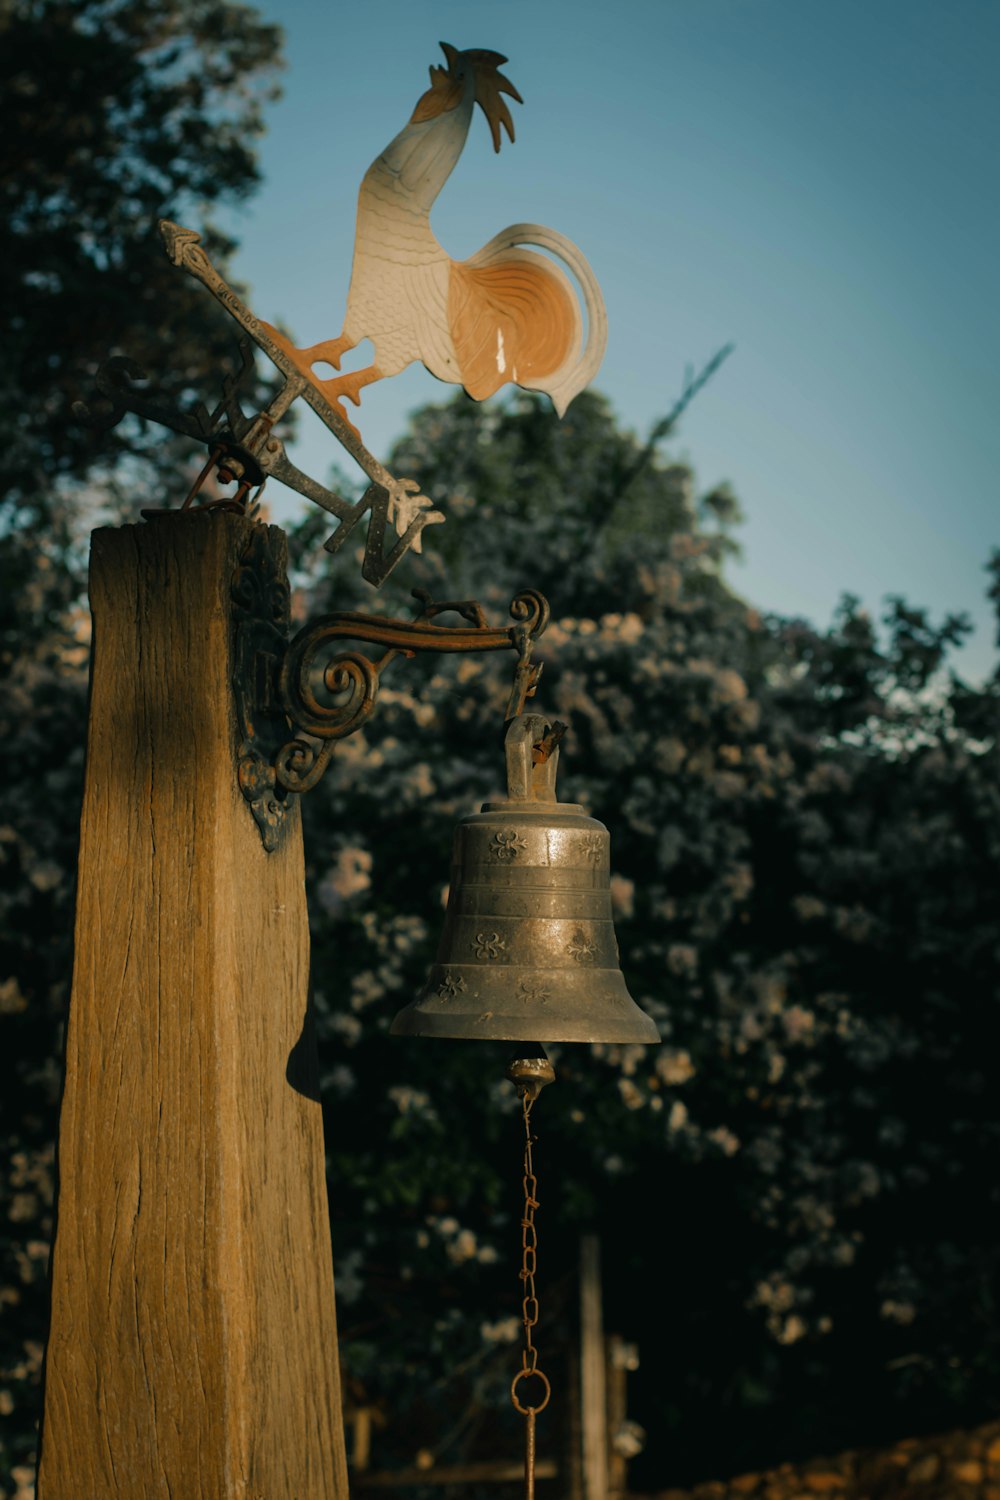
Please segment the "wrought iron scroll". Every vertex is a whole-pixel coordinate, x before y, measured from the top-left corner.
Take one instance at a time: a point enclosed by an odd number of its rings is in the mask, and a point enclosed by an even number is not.
[[[233,685],[240,740],[237,757],[238,783],[257,823],[265,849],[276,850],[296,805],[277,784],[272,760],[287,737],[288,725],[279,697],[278,679],[287,644],[290,616],[289,586],[283,571],[278,568],[264,527],[254,528],[231,585],[234,631]]]
[[[274,763],[277,785],[288,792],[303,792],[315,785],[327,767],[336,742],[360,729],[374,712],[381,674],[396,657],[428,653],[461,653],[517,649],[519,662],[529,661],[531,645],[548,623],[549,605],[536,590],[524,590],[514,598],[509,609],[515,624],[491,630],[480,605],[474,601],[434,601],[422,591],[413,591],[423,607],[413,622],[351,612],[330,613],[310,622],[288,645],[278,678],[282,706],[299,734],[280,749]],[[347,639],[387,648],[376,661],[356,651],[336,651],[322,664],[323,654]],[[442,626],[432,623],[437,616],[453,611],[468,623],[464,626]],[[529,664],[525,696],[533,693],[541,668]],[[316,692],[317,676],[334,702],[324,702]],[[306,735],[320,742],[317,747],[299,736]]]
[[[296,797],[316,785],[328,767],[337,742],[362,728],[375,710],[382,673],[394,659],[425,653],[458,653],[515,650],[517,658],[507,717],[520,713],[537,685],[542,666],[531,661],[532,646],[549,621],[549,605],[537,590],[522,590],[510,604],[511,625],[492,629],[476,601],[434,601],[423,590],[413,590],[421,608],[412,622],[350,611],[331,613],[311,621],[287,642],[288,590],[267,572],[267,551],[253,539],[233,582],[233,604],[236,623],[237,701],[242,739],[239,757],[239,784],[258,824],[265,848],[276,848]],[[357,642],[384,648],[376,659],[340,645]],[[439,615],[455,612],[464,624],[444,626],[434,623]]]

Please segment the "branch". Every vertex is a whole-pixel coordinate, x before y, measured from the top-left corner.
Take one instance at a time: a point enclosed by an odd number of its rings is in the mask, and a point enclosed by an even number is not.
[[[695,397],[716,373],[736,347],[731,343],[719,349],[697,375],[692,378],[691,367],[687,369],[681,394],[667,415],[655,424],[635,463],[625,476],[608,509],[607,515],[612,514],[630,487],[648,466],[654,457],[657,444],[669,435]]]

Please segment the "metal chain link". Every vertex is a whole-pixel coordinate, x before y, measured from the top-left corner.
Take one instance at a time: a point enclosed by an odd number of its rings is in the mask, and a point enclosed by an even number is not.
[[[548,1379],[538,1367],[533,1332],[539,1320],[539,1306],[535,1283],[537,1264],[537,1234],[535,1226],[535,1213],[539,1205],[537,1194],[537,1180],[533,1168],[531,1123],[530,1119],[533,1099],[525,1089],[521,1095],[525,1137],[523,1168],[524,1210],[522,1221],[522,1265],[519,1277],[522,1284],[522,1318],[524,1330],[524,1343],[521,1368],[512,1382],[511,1397],[515,1409],[526,1418],[525,1487],[526,1500],[534,1500],[535,1466],[535,1417],[549,1402],[551,1391]],[[529,1376],[541,1382],[543,1390],[540,1402],[533,1406],[518,1399],[518,1384]]]

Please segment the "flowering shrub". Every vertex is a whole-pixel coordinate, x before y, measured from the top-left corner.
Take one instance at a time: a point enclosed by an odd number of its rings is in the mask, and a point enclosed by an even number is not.
[[[449,514],[448,541],[419,563],[419,582],[440,597],[481,597],[498,617],[517,587],[538,582],[553,604],[538,705],[567,723],[560,796],[585,803],[612,831],[612,886],[624,969],[633,995],[661,1024],[663,1047],[552,1047],[560,1081],[540,1102],[543,1274],[557,1287],[583,1228],[603,1230],[609,1319],[643,1348],[632,1386],[635,1411],[653,1435],[633,1482],[651,1489],[689,1462],[722,1424],[733,1466],[787,1454],[790,1410],[815,1448],[981,1412],[1000,1368],[989,1290],[997,1255],[983,1217],[998,1126],[983,1066],[997,1005],[997,679],[977,690],[944,675],[945,652],[964,630],[891,601],[882,636],[850,598],[827,631],[757,614],[724,588],[719,565],[731,542],[711,503],[695,501],[690,471],[650,461],[622,491],[619,477],[635,472],[637,444],[614,427],[599,397],[580,397],[560,427],[529,397],[486,412],[463,398],[419,416],[393,461],[420,475]],[[344,848],[371,851],[370,883],[330,918],[313,902],[315,959],[331,1008],[320,1046],[345,1057],[336,1019],[363,984],[370,1000],[349,1054],[357,1085],[349,1104],[328,1098],[335,1240],[362,1253],[365,1291],[343,1325],[345,1362],[359,1360],[394,1411],[411,1399],[415,1370],[439,1370],[438,1405],[423,1444],[457,1420],[450,1403],[479,1398],[449,1389],[447,1365],[484,1357],[480,1330],[517,1311],[517,1129],[501,1046],[389,1041],[390,1018],[419,988],[438,936],[453,821],[500,788],[505,665],[496,659],[401,666],[371,728],[343,754],[306,810],[310,878],[322,884]],[[369,1146],[336,1148],[361,1097],[369,1124]],[[489,1247],[498,1259],[470,1265],[458,1244]],[[649,1203],[662,1203],[671,1229],[653,1236]],[[456,1302],[468,1311],[459,1333],[445,1314]],[[428,1210],[454,1234],[426,1231]],[[835,1414],[826,1399],[832,1381],[842,1391]]]
[[[612,831],[611,889],[626,981],[664,1033],[662,1046],[552,1046],[559,1079],[538,1104],[540,1346],[550,1351],[573,1330],[572,1271],[581,1230],[602,1234],[607,1323],[642,1347],[630,1401],[651,1438],[632,1480],[641,1489],[913,1430],[977,1418],[994,1398],[1000,1359],[992,1307],[997,1111],[988,1071],[996,1022],[1000,837],[996,678],[979,688],[945,676],[946,649],[962,632],[893,601],[883,635],[850,599],[827,630],[757,614],[723,584],[734,504],[723,490],[698,500],[690,471],[642,450],[594,395],[583,395],[559,425],[530,397],[485,410],[462,398],[419,415],[392,464],[420,476],[450,520],[400,573],[441,598],[479,597],[497,620],[518,587],[541,586],[554,606],[537,706],[567,722],[559,794],[587,805]],[[339,747],[325,781],[304,802],[316,1021],[326,1122],[343,1359],[352,1385],[392,1416],[377,1438],[380,1465],[429,1449],[449,1458],[519,1441],[506,1401],[519,1326],[520,1126],[503,1045],[390,1040],[390,1019],[421,987],[444,915],[452,824],[502,787],[502,716],[512,663],[500,656],[394,662],[369,727]],[[13,1081],[5,1096],[0,1402],[11,1468],[31,1463],[51,1214],[52,1154],[82,760],[84,689],[79,641],[54,610],[7,674],[0,710],[9,757],[0,793],[0,1020]],[[300,564],[297,601],[308,614],[331,606],[331,584]],[[337,608],[374,607],[346,565],[335,581]],[[405,588],[391,579],[377,609],[406,614]],[[320,516],[301,527],[299,557],[310,556]]]

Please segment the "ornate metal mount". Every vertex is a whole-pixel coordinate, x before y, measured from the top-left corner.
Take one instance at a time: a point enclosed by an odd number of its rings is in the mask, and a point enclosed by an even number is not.
[[[288,590],[266,565],[264,549],[252,542],[232,584],[236,624],[236,693],[242,739],[238,761],[239,784],[260,828],[264,847],[277,848],[296,796],[317,785],[328,766],[337,742],[361,728],[374,712],[382,673],[394,659],[429,652],[459,653],[512,650],[517,653],[513,685],[507,707],[508,719],[522,712],[527,699],[535,693],[542,666],[531,661],[532,646],[549,621],[549,605],[536,590],[521,591],[510,604],[511,625],[492,629],[476,601],[433,601],[423,590],[413,590],[421,606],[413,622],[349,611],[332,613],[311,621],[287,644]],[[385,648],[375,660],[357,650],[337,650],[341,642],[362,642]],[[451,611],[466,623],[447,627],[432,622]]]
[[[99,369],[96,382],[101,399],[91,407],[79,402],[73,409],[78,418],[100,428],[111,428],[129,411],[205,443],[211,456],[183,505],[189,507],[214,467],[223,483],[237,483],[235,495],[216,504],[246,512],[252,488],[259,492],[270,475],[330,512],[340,523],[324,545],[329,552],[338,552],[363,517],[370,512],[362,576],[378,588],[409,549],[420,552],[423,527],[446,519],[419,490],[416,480],[394,478],[367,449],[337,403],[327,400],[315,384],[308,380],[212,265],[196,233],[165,220],[159,227],[170,259],[201,282],[249,336],[239,341],[240,366],[224,380],[221,399],[211,413],[201,402],[184,412],[137,385],[147,377],[136,363],[124,357],[113,357]],[[300,396],[306,401],[363,470],[371,483],[362,498],[354,505],[293,466],[273,428]],[[257,344],[285,377],[277,396],[264,411],[248,417],[239,405],[238,394],[254,373],[251,339]],[[385,550],[386,524],[392,524],[398,537],[388,554]]]

